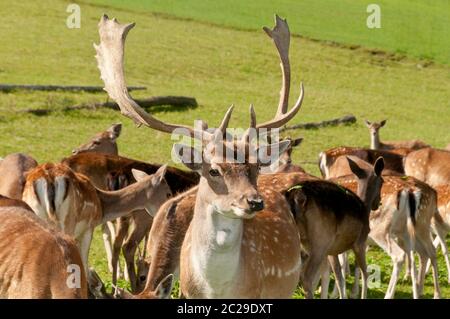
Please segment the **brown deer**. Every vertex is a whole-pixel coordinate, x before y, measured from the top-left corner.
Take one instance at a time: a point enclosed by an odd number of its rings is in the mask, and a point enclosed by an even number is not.
[[[405,173],[427,183],[428,184],[433,187],[440,185],[446,185],[450,184],[450,151],[431,148],[427,148],[423,149],[417,150],[405,156],[404,168],[405,166]]]
[[[33,158],[28,155],[20,153],[14,153],[6,156],[0,163],[0,194],[7,197],[14,199],[22,199],[22,195],[26,179],[26,173],[38,165],[38,164]]]
[[[374,150],[356,147],[347,147],[343,146],[334,148],[321,152],[319,156],[319,167],[323,178],[327,178],[336,177],[335,172],[338,172],[342,169],[349,169],[345,158],[340,162],[336,163],[336,160],[341,156],[355,156],[373,165],[379,157],[383,157],[385,164],[385,169],[382,171],[386,174],[395,174],[404,175],[403,160],[404,157],[402,155],[382,150]]]
[[[406,257],[411,275],[413,286],[413,297],[418,298],[422,293],[425,274],[425,263],[430,257],[433,267],[433,274],[435,289],[435,299],[440,297],[438,278],[436,255],[431,239],[430,226],[431,221],[436,212],[436,192],[426,184],[412,177],[383,175],[384,182],[381,191],[381,206],[370,214],[370,229],[369,238],[384,250],[392,259],[394,264],[391,279],[385,297],[389,299],[394,297],[395,289],[401,267]],[[347,175],[330,180],[353,191],[357,190],[357,183],[353,176]],[[419,277],[416,285],[414,251],[418,252],[420,257]],[[364,167],[364,162],[357,158],[352,159],[360,165]],[[355,283],[358,280],[356,276]]]
[[[74,155],[85,152],[94,152],[118,155],[118,148],[116,140],[120,135],[122,128],[122,124],[118,123],[113,125],[105,131],[98,133],[86,143],[72,150],[72,154]]]
[[[26,203],[1,196],[0,203],[0,298],[54,299],[81,298],[87,298],[87,287],[86,278],[81,258],[77,247],[74,241],[66,235],[59,232],[36,216]]]
[[[323,266],[328,256],[337,280],[340,294],[342,298],[346,298],[345,287],[337,255],[350,249],[354,251],[357,263],[363,274],[363,288],[361,298],[367,298],[367,276],[365,254],[367,236],[369,232],[369,211],[378,207],[381,187],[383,182],[381,174],[385,164],[381,157],[375,161],[374,167],[362,168],[350,159],[348,159],[350,167],[357,178],[358,187],[355,193],[341,188],[335,184],[327,181],[307,179],[290,188],[286,194],[299,229],[302,245],[306,255],[302,272],[300,279],[307,298],[312,298],[314,285],[319,275],[319,271]]]
[[[262,167],[260,171],[262,174],[279,173],[296,172],[300,172],[305,173],[305,170],[301,167],[292,163],[292,152],[294,148],[299,146],[303,140],[303,138],[298,138],[294,139],[287,137],[282,140],[287,140],[291,142],[291,143],[287,150],[281,154],[277,162],[271,165],[266,167]]]
[[[76,172],[83,174],[88,177],[94,185],[98,188],[106,190],[118,190],[136,182],[132,172],[134,168],[150,174],[154,173],[162,166],[160,165],[147,163],[119,156],[96,153],[90,153],[83,153],[66,158],[62,162]],[[128,276],[133,293],[139,291],[136,286],[140,281],[135,272],[135,256],[137,248],[142,239],[148,234],[152,224],[153,217],[148,214],[145,210],[138,210],[125,217],[119,219],[115,228],[110,231],[113,241],[110,264],[114,285],[117,277],[117,271],[119,252],[121,247],[126,261],[125,272]],[[188,189],[198,184],[199,176],[196,172],[191,172],[185,171],[172,167],[167,167],[165,178],[173,194],[179,193]],[[128,231],[129,225],[133,225],[131,233]],[[104,232],[104,238],[108,236],[108,232]],[[107,240],[104,240],[107,248]]]
[[[95,188],[87,177],[73,171],[67,165],[47,163],[37,167],[28,174],[24,192],[23,198],[36,214],[65,233],[75,238],[80,249],[86,273],[88,273],[88,255],[95,226],[128,214],[137,209],[146,209],[148,213],[154,215],[161,204],[169,198],[172,194],[164,177],[166,166],[162,166],[154,175],[148,175],[143,171],[133,170],[133,174],[138,182],[118,191],[103,191]]]
[[[99,23],[100,45],[95,45],[98,64],[108,95],[117,102],[123,114],[146,126],[167,133],[175,133],[202,140],[202,153],[187,145],[175,144],[175,152],[187,167],[200,173],[201,177],[196,198],[194,213],[181,249],[180,271],[181,289],[183,295],[190,298],[259,297],[290,297],[296,286],[300,265],[300,246],[298,232],[286,201],[281,194],[270,189],[257,187],[258,165],[270,163],[264,161],[260,154],[268,154],[268,149],[275,150],[269,154],[276,158],[290,145],[286,141],[273,145],[261,145],[255,156],[250,154],[252,132],[264,129],[276,129],[288,122],[299,111],[303,98],[303,89],[294,107],[287,112],[290,71],[288,58],[289,32],[286,22],[277,17],[275,30],[265,29],[266,33],[273,39],[279,51],[283,70],[283,85],[277,114],[273,120],[257,125],[254,110],[250,107],[251,121],[250,128],[241,140],[224,141],[223,137],[231,116],[232,106],[227,112],[218,129],[213,132],[189,127],[164,123],[144,111],[129,95],[126,88],[123,71],[123,51],[126,36],[134,24],[122,25],[104,15]],[[233,152],[233,158],[244,159],[242,164],[223,156],[223,150]]]
[[[382,142],[380,140],[380,129],[385,126],[387,119],[380,122],[372,122],[365,120],[365,124],[369,130],[370,134],[371,143],[370,148],[374,150],[389,150],[394,152],[399,149],[404,149],[415,150],[429,147],[431,146],[419,140],[398,141]],[[404,152],[401,154],[406,155]]]

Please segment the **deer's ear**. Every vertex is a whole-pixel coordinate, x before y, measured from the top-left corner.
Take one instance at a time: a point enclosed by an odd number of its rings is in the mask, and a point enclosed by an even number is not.
[[[301,136],[300,138],[299,138],[292,140],[291,145],[291,147],[296,147],[300,145],[302,143],[303,139]]]
[[[202,153],[193,147],[187,145],[181,144],[174,144],[172,151],[172,157],[173,159],[177,158],[179,160],[188,168],[194,171],[200,172],[202,167]]]
[[[154,186],[159,185],[164,178],[165,174],[167,170],[167,164],[166,164],[164,165],[163,165],[153,174],[152,179],[152,183]]]
[[[384,120],[380,122],[380,127],[382,127],[386,124],[387,120]]]
[[[139,170],[136,169],[132,169],[131,171],[133,176],[138,182],[142,180],[146,177],[149,176],[146,172]]]
[[[114,140],[118,138],[120,136],[122,128],[122,124],[120,123],[116,123],[118,124],[113,124],[107,131],[109,134],[110,138]]]
[[[374,169],[375,175],[380,176],[381,176],[383,170],[385,165],[383,157],[378,157],[374,164]]]
[[[158,285],[156,289],[156,293],[155,294],[158,299],[168,299],[170,298],[173,284],[173,276],[174,275],[170,274],[164,278]]]
[[[372,123],[369,121],[365,119],[364,122],[367,127],[370,128],[370,127]]]
[[[258,157],[258,161],[261,166],[268,166],[272,164],[278,160],[281,155],[282,154],[288,149],[291,144],[291,140],[286,140],[276,143],[263,145],[259,147],[258,147],[257,151]]]
[[[365,171],[361,168],[359,167],[357,163],[352,160],[351,158],[347,157],[346,158],[347,160],[350,168],[353,173],[354,174],[356,175],[358,179],[362,179],[366,177],[367,177],[367,175]]]

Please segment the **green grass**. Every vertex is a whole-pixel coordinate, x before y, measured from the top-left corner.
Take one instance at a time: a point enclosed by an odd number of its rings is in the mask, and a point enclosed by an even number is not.
[[[370,48],[377,48],[398,53],[404,53],[417,57],[435,60],[442,63],[450,64],[450,2],[446,0],[382,0],[378,1],[366,0],[283,0],[279,1],[267,0],[224,0],[220,1],[208,0],[192,0],[188,1],[178,0],[93,0],[94,3],[140,11],[164,13],[182,18],[191,19],[236,28],[248,30],[257,30],[263,25],[271,25],[273,13],[277,13],[288,18],[292,32],[315,39],[328,40],[353,45],[360,45]],[[366,11],[368,4],[377,3],[381,9],[381,29],[367,29],[366,20],[369,15]]]
[[[38,2],[28,1],[10,3],[0,2],[0,11],[3,21],[0,51],[0,83],[17,83],[102,85],[96,65],[92,43],[98,41],[97,24],[102,12],[118,17],[121,22],[137,21],[137,25],[128,37],[126,57],[126,72],[129,85],[146,85],[147,91],[133,93],[135,97],[147,97],[153,95],[184,95],[196,97],[199,107],[184,111],[161,108],[154,114],[169,122],[192,124],[195,119],[202,118],[212,126],[217,125],[228,106],[233,102],[236,106],[231,125],[235,127],[245,127],[248,123],[248,104],[254,102],[259,122],[273,117],[278,100],[280,76],[277,56],[271,42],[263,32],[230,28],[163,15],[153,15],[131,3],[128,10],[82,4],[82,28],[74,30],[67,29],[65,23],[67,1],[47,0]],[[379,120],[388,117],[388,123],[382,133],[384,139],[403,139],[420,138],[438,147],[446,145],[450,139],[448,131],[450,110],[450,67],[439,63],[427,64],[417,59],[388,54],[373,54],[369,50],[343,47],[296,37],[291,42],[291,53],[293,80],[292,101],[297,93],[300,80],[304,81],[306,98],[302,109],[292,123],[324,120],[352,113],[358,118],[358,123],[349,126],[310,130],[290,131],[291,136],[305,136],[305,141],[294,154],[294,162],[316,161],[320,151],[338,145],[369,145],[369,135],[361,119]],[[63,112],[61,107],[82,103],[106,100],[106,94],[51,92],[13,92],[0,94],[0,155],[19,151],[31,154],[39,161],[57,161],[70,154],[71,149],[114,122],[121,122],[125,125],[118,145],[123,155],[152,162],[170,162],[171,141],[169,136],[144,128],[137,128],[116,111],[106,109]],[[109,280],[101,237],[97,231],[91,254],[91,261],[103,278]],[[258,29],[263,25],[272,25],[272,12],[266,12],[268,1],[261,1],[261,11],[253,11],[261,20],[250,17],[238,19],[247,22],[249,29]],[[382,266],[383,271],[388,274],[390,262],[386,255],[373,249],[368,257]],[[50,108],[56,111],[47,117],[18,113],[28,108]],[[442,257],[440,260],[442,294],[449,299],[450,289],[446,283]],[[399,284],[399,297],[411,297],[410,284]],[[379,297],[386,287],[388,278],[385,274],[381,290],[371,290],[369,297]],[[289,11],[273,10],[286,15],[296,31],[295,21]],[[312,173],[318,174],[317,164],[308,164],[304,167]],[[426,292],[430,297],[432,286],[428,277]],[[229,17],[233,15],[234,6],[227,6],[228,12]]]

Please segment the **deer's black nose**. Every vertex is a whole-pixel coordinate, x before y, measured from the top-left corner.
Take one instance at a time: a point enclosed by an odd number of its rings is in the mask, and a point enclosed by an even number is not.
[[[264,209],[264,202],[261,197],[251,197],[253,198],[248,198],[247,201],[252,212],[260,211]]]

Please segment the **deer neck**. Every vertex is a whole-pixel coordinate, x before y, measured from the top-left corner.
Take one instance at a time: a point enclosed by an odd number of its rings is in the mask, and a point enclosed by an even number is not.
[[[369,148],[376,150],[376,149],[380,149],[381,146],[380,137],[379,133],[375,134],[371,134],[371,147]]]
[[[242,219],[235,219],[227,217],[217,211],[213,203],[202,201],[201,196],[197,196],[194,215],[191,225],[191,234],[192,238],[190,250],[190,260],[194,274],[202,283],[206,297],[216,298],[220,297],[224,298],[228,297],[232,297],[233,288],[237,281],[239,273],[241,250],[241,245],[244,227]]]
[[[103,215],[102,222],[110,221],[128,214],[137,209],[144,209],[146,204],[150,198],[148,190],[150,186],[151,180],[146,178],[145,180],[132,184],[122,189],[115,191],[104,191],[97,189],[102,208]]]

